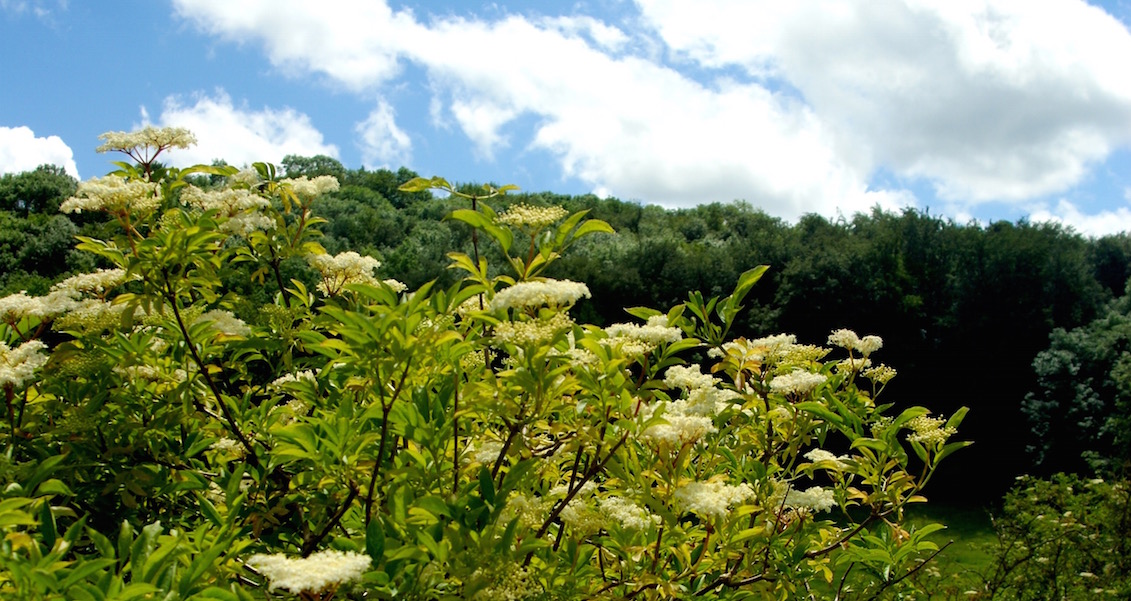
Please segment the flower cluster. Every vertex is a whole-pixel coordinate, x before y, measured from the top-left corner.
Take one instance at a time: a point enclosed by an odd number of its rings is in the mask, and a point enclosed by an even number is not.
[[[78,186],[76,195],[63,202],[60,206],[60,211],[64,213],[80,213],[84,210],[102,211],[113,214],[138,213],[147,213],[155,210],[161,205],[161,198],[157,184],[110,175],[81,182]]]
[[[210,322],[212,328],[222,335],[230,337],[248,337],[251,333],[251,329],[245,322],[234,316],[230,311],[222,310],[211,310],[201,315],[196,321]]]
[[[105,132],[98,137],[105,142],[96,148],[97,152],[102,153],[110,151],[117,151],[131,153],[139,149],[152,149],[152,153],[141,157],[151,159],[162,150],[170,148],[188,148],[197,143],[196,137],[187,128],[173,127],[156,128],[152,126],[146,126],[140,130],[132,132]]]
[[[609,496],[598,501],[598,508],[611,522],[626,530],[644,530],[661,522],[660,516],[653,514],[646,509],[624,498],[616,496]]]
[[[640,355],[650,352],[662,343],[673,343],[683,339],[683,331],[679,328],[669,326],[667,317],[663,315],[657,315],[649,318],[645,325],[626,323],[615,324],[604,329],[608,337],[602,343],[618,348],[625,356],[633,356]]]
[[[705,482],[692,482],[682,487],[675,492],[674,497],[684,509],[705,518],[721,518],[725,516],[729,507],[743,502],[754,497],[756,493],[749,484],[743,483],[736,485],[729,485],[719,479]]]
[[[852,330],[844,329],[839,329],[830,334],[828,340],[828,344],[850,350],[854,350],[866,357],[883,347],[883,340],[879,336],[871,335],[860,337]]]
[[[951,436],[957,432],[954,427],[945,426],[946,420],[942,418],[933,418],[925,416],[919,416],[908,421],[907,426],[914,432],[908,436],[908,441],[929,444],[938,444],[943,443]]]
[[[245,563],[268,579],[270,591],[282,588],[296,595],[305,592],[316,593],[335,590],[341,585],[360,579],[370,566],[371,560],[368,555],[334,550],[324,550],[303,558],[291,558],[281,554],[266,555],[262,554],[252,555]]]
[[[539,281],[520,282],[498,292],[490,302],[490,310],[522,309],[545,306],[563,308],[571,306],[580,299],[592,297],[586,284],[565,280],[543,280]]]
[[[774,505],[784,505],[785,509],[804,510],[813,512],[828,511],[837,505],[833,490],[823,488],[819,486],[812,487],[804,491],[799,491],[788,485],[778,487],[772,500]]]
[[[372,275],[381,265],[380,261],[372,257],[364,256],[352,251],[348,251],[334,256],[323,254],[308,256],[308,262],[320,273],[322,280],[318,285],[318,289],[328,296],[338,295],[347,284],[359,284],[378,285],[378,280]]]
[[[254,231],[265,231],[273,229],[276,225],[275,219],[258,211],[271,205],[268,200],[243,188],[231,188],[205,191],[191,185],[185,187],[181,193],[181,201],[205,211],[216,211],[219,216],[228,218],[220,227],[221,231],[235,235],[246,236]]]
[[[536,207],[520,203],[511,206],[496,218],[499,223],[538,231],[567,216],[569,212],[560,206]]]
[[[574,323],[567,313],[555,313],[548,319],[539,319],[516,321],[503,321],[495,327],[495,339],[499,342],[512,344],[520,347],[534,345],[552,340],[559,333],[572,327]]]
[[[820,374],[798,369],[786,374],[775,377],[770,382],[770,387],[772,391],[785,395],[803,396],[813,391],[827,380],[827,376]]]
[[[333,176],[327,175],[323,175],[310,179],[305,176],[297,178],[289,178],[281,180],[282,184],[290,187],[294,194],[302,201],[307,202],[327,193],[339,190],[339,181]]]
[[[45,344],[37,340],[33,340],[24,343],[13,349],[0,340],[0,391],[7,388],[20,389],[33,377],[35,371],[47,362],[48,357],[43,351],[47,348]]]
[[[808,452],[803,456],[814,464],[822,464],[822,467],[832,467],[838,470],[843,470],[849,467],[846,462],[852,459],[847,456],[838,456],[828,451],[818,448]]]

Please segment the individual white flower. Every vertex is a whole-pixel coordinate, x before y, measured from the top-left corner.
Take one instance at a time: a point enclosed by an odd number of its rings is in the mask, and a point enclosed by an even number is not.
[[[293,558],[280,554],[267,555],[263,554],[254,555],[247,559],[246,564],[267,578],[270,592],[281,588],[294,594],[327,592],[335,590],[343,584],[359,580],[369,568],[371,563],[370,557],[364,554],[334,550],[324,550],[312,554],[304,558]]]
[[[811,392],[826,381],[827,377],[822,374],[813,373],[803,370],[795,370],[791,373],[774,377],[770,382],[770,389],[784,395],[791,395],[803,396]]]
[[[674,497],[683,509],[705,518],[721,518],[726,515],[729,507],[743,502],[753,497],[755,493],[747,482],[736,485],[729,485],[724,482],[716,480],[704,482],[692,482],[676,490]]]
[[[544,280],[540,281],[519,282],[498,292],[490,302],[490,310],[522,309],[532,307],[546,306],[564,308],[570,307],[580,299],[592,297],[586,284],[565,280]]]
[[[48,356],[42,352],[47,348],[42,341],[34,340],[24,343],[13,349],[0,340],[0,390],[7,388],[18,390],[23,388],[34,376],[34,372],[48,362]]]

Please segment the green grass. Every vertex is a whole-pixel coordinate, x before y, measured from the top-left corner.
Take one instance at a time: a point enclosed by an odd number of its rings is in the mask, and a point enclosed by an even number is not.
[[[931,523],[943,523],[948,527],[934,534],[929,538],[941,547],[949,545],[923,569],[917,580],[932,591],[931,599],[963,599],[965,591],[979,589],[982,581],[980,575],[990,567],[997,542],[988,511],[983,509],[933,505],[917,507],[907,513],[907,525],[916,527]]]

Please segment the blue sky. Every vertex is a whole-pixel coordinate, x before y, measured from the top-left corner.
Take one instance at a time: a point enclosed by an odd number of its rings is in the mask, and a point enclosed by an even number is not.
[[[117,157],[95,154],[99,133],[151,124],[190,127],[200,140],[195,148],[168,155],[174,163],[278,161],[287,154],[330,154],[349,167],[401,167],[454,180],[514,183],[526,190],[598,194],[672,207],[741,199],[789,221],[808,212],[831,216],[910,206],[957,219],[1060,221],[1089,236],[1131,230],[1131,5],[1128,0],[1084,1],[915,0],[757,0],[518,2],[339,0],[117,0],[97,3],[59,0],[0,0],[0,172],[18,172],[46,162],[60,164],[82,179],[102,175]]]

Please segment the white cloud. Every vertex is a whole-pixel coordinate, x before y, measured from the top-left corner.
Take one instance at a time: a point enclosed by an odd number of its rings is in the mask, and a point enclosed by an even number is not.
[[[739,66],[753,76],[786,82],[799,91],[817,114],[847,140],[899,174],[932,179],[942,199],[969,201],[1024,199],[1065,190],[1082,180],[1091,165],[1102,160],[1116,147],[1131,143],[1131,81],[1120,58],[1131,54],[1131,33],[1113,17],[1079,0],[1051,2],[877,0],[849,4],[832,0],[786,3],[763,0],[710,0],[693,3],[659,0],[637,0],[648,20],[680,57],[707,67]]]
[[[66,172],[75,178],[79,177],[72,150],[59,136],[36,137],[33,130],[25,126],[12,128],[0,126],[0,173],[16,173],[33,170],[42,164],[53,164],[63,167]]]
[[[1031,212],[1029,219],[1033,222],[1053,222],[1071,226],[1075,231],[1088,236],[1099,237],[1131,231],[1131,207],[1121,206],[1091,214],[1084,213],[1073,203],[1064,199],[1060,199],[1055,208],[1040,207]]]
[[[0,10],[7,12],[11,14],[20,15],[30,12],[40,19],[50,23],[55,10],[66,11],[68,3],[67,0],[0,0]],[[51,8],[53,4],[57,8]]]
[[[932,181],[940,197],[961,211],[985,200],[1023,200],[1062,191],[1076,184],[1114,149],[1131,144],[1131,83],[1118,59],[1131,55],[1131,35],[1120,22],[1078,0],[1052,2],[880,0],[874,2],[737,0],[637,0],[648,30],[628,36],[621,28],[588,16],[532,18],[511,15],[494,21],[449,16],[424,19],[375,1],[342,1],[335,10],[297,0],[250,0],[233,12],[225,0],[174,0],[178,13],[205,31],[231,40],[260,42],[271,62],[359,90],[395,83],[406,63],[423,68],[435,95],[428,110],[435,127],[456,124],[486,160],[508,145],[546,153],[557,159],[562,174],[617,196],[675,206],[742,198],[788,219],[806,212],[850,214],[877,205],[888,208],[916,203],[909,191],[868,188],[880,168],[904,178]],[[650,46],[643,35],[658,35],[670,53],[668,64],[652,53],[623,55],[625,48]],[[534,128],[527,133],[507,126],[528,115]],[[390,132],[377,105],[376,128]]]
[[[222,89],[213,96],[202,94],[193,95],[193,105],[182,104],[182,99],[174,96],[165,100],[157,125],[186,127],[196,135],[199,144],[191,148],[170,150],[168,159],[173,165],[184,166],[200,163],[209,164],[214,159],[222,159],[237,166],[259,161],[278,163],[288,154],[308,156],[321,154],[336,157],[340,154],[335,145],[325,143],[322,134],[312,124],[308,116],[290,108],[253,110],[246,106],[237,107]],[[148,121],[143,109],[143,119]]]
[[[408,135],[398,127],[395,121],[395,110],[383,99],[364,122],[357,123],[356,130],[361,137],[362,161],[367,168],[388,168],[408,164],[411,156],[411,141]]]

